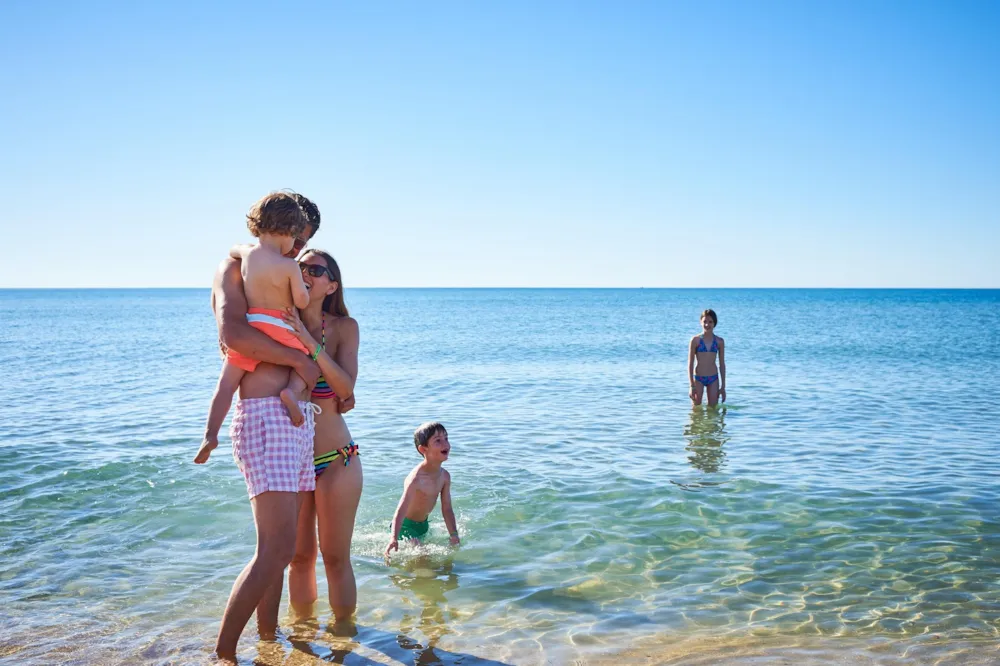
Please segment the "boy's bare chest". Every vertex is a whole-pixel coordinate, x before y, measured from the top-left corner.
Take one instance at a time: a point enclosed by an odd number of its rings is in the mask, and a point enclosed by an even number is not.
[[[441,492],[444,478],[440,475],[436,477],[419,475],[414,478],[413,483],[414,490],[421,495],[432,500],[436,498]]]

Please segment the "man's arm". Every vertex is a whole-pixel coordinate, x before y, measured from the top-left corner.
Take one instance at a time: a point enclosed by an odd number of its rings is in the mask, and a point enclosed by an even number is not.
[[[244,291],[239,261],[229,258],[222,262],[216,274],[213,285],[213,301],[220,338],[224,345],[244,355],[263,362],[291,367],[312,387],[320,375],[319,366],[300,351],[286,347],[250,326],[246,319],[248,306]]]

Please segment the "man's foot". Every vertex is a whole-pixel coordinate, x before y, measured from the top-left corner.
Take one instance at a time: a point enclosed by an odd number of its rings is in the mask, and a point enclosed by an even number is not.
[[[228,654],[223,655],[216,651],[211,656],[214,666],[236,666],[238,663],[235,653],[230,655]]]
[[[288,411],[293,426],[301,426],[304,422],[304,416],[299,406],[295,394],[287,388],[281,391],[280,396],[281,401]]]

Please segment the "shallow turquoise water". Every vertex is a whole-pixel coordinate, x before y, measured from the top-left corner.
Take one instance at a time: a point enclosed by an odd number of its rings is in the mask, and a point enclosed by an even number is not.
[[[248,629],[240,656],[263,663],[592,663],[655,655],[676,663],[751,662],[759,650],[799,663],[848,656],[886,663],[987,663],[996,660],[1000,625],[1000,407],[1000,291],[590,290],[352,290],[347,299],[363,330],[357,406],[347,419],[362,450],[366,477],[354,548],[359,587],[358,635],[333,636],[324,605],[316,622],[285,625],[281,642],[259,645]],[[228,454],[218,451],[206,468],[191,464],[219,364],[207,290],[131,291],[0,291],[0,651],[0,661],[21,664],[203,663],[209,653],[230,585],[253,551],[253,528],[242,479]],[[449,466],[464,547],[450,552],[437,514],[435,545],[386,568],[380,556],[403,476],[416,461],[411,429],[432,417],[447,424],[454,448]],[[686,397],[686,344],[704,307],[715,307],[728,348],[729,405],[722,410],[692,410]]]

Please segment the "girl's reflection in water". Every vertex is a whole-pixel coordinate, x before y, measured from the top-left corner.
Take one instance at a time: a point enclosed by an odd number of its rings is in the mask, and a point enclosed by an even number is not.
[[[688,459],[692,466],[706,474],[717,473],[724,467],[726,456],[724,445],[729,438],[725,431],[725,423],[726,407],[705,407],[697,406],[692,409],[689,422],[684,430],[684,435],[688,442],[685,449],[689,452]]]

